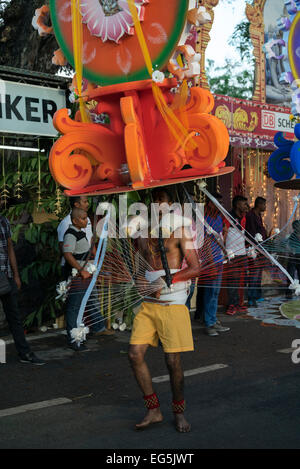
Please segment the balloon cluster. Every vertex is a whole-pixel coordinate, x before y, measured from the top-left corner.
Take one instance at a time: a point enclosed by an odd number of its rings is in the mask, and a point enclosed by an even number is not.
[[[268,171],[272,179],[278,182],[289,180],[293,178],[296,174],[296,179],[300,179],[300,141],[295,142],[285,138],[283,132],[278,132],[273,139],[278,148],[270,157],[268,161]],[[298,140],[300,139],[300,124],[296,124],[294,131],[295,131],[295,135]]]

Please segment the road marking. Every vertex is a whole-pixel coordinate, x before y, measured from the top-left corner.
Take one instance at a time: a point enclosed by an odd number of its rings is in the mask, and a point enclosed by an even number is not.
[[[40,402],[29,404],[24,405],[16,407],[0,410],[0,418],[8,416],[13,415],[24,413],[30,411],[37,410],[50,407],[66,404],[68,404],[72,402],[72,400],[62,397],[64,398],[59,398]]]
[[[289,348],[285,349],[277,350],[278,353],[286,354],[290,354],[294,351],[298,349],[296,348]]]
[[[35,335],[26,335],[26,340],[30,342],[33,341],[42,339],[47,338],[55,337],[58,335],[66,335],[66,334],[65,330],[61,331],[57,331],[48,333],[39,334]],[[1,338],[5,341],[6,345],[9,345],[14,343],[14,340],[10,337],[12,336],[6,336],[8,337],[3,337]]]
[[[226,368],[228,367],[228,365],[222,364],[216,364],[208,366],[207,366],[190,370],[184,372],[184,376],[187,377],[199,374],[201,374]],[[159,383],[169,381],[169,375],[163,375],[165,376],[156,377],[151,380],[155,383]]]

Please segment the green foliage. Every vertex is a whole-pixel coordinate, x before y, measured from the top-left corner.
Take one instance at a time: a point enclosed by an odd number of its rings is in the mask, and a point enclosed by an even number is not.
[[[235,46],[239,53],[242,61],[246,60],[251,62],[253,59],[253,46],[251,41],[250,32],[250,25],[249,21],[243,21],[236,26],[233,34],[229,42],[230,45]]]
[[[244,99],[252,99],[255,74],[255,60],[253,54],[253,46],[250,35],[250,22],[246,19],[237,24],[229,41],[230,45],[235,47],[240,56],[240,64],[227,59],[223,67],[217,67],[212,59],[207,61],[207,75],[211,91],[216,94],[234,97]],[[241,0],[221,0],[221,3],[225,4],[234,11],[234,5]],[[253,4],[253,0],[248,0],[247,4]],[[245,6],[246,9],[246,1]]]
[[[207,74],[210,88],[213,93],[228,96],[244,99],[251,99],[253,94],[253,87],[254,71],[253,69],[247,70],[241,70],[238,64],[230,61],[226,61],[226,65],[223,67],[216,67],[213,60],[208,60]]]
[[[6,216],[11,223],[12,231],[12,240],[16,244],[22,239],[33,253],[33,261],[26,265],[22,265],[22,259],[18,259],[21,279],[25,289],[30,288],[31,281],[39,285],[42,301],[36,304],[33,310],[29,312],[25,320],[26,327],[33,325],[39,326],[50,319],[54,319],[61,314],[62,303],[55,301],[57,283],[60,279],[61,272],[60,263],[60,256],[57,238],[57,227],[61,218],[65,216],[69,209],[67,198],[60,193],[61,199],[61,210],[57,218],[53,216],[57,210],[57,186],[50,173],[48,165],[48,156],[44,153],[22,156],[19,169],[17,154],[11,152],[4,154],[5,180],[6,186],[9,190],[10,196],[5,207],[2,200],[2,214]],[[47,221],[40,224],[30,222],[25,224],[19,222],[25,214],[31,215],[35,212],[40,213]],[[19,193],[17,189],[17,183],[21,184]],[[4,179],[2,174],[1,188],[4,184]]]

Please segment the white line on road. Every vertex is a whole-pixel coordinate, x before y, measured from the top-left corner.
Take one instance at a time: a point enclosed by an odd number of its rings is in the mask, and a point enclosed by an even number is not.
[[[296,348],[289,348],[285,349],[277,350],[278,353],[286,354],[290,354],[294,351],[298,349]]]
[[[56,398],[58,399],[54,399],[35,403],[29,404],[24,405],[16,407],[0,410],[0,418],[8,416],[13,415],[24,413],[30,411],[37,410],[50,407],[71,403],[73,401],[72,400],[65,398]]]
[[[227,368],[228,366],[229,365],[221,364],[216,364],[208,366],[207,366],[190,370],[184,372],[184,376],[187,377],[195,375],[209,372],[214,371],[221,369]],[[155,383],[159,383],[169,381],[169,375],[163,375],[165,376],[156,377],[151,380]]]

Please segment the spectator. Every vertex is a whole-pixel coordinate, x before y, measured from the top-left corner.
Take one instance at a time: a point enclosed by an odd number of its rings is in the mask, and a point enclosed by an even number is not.
[[[77,320],[80,307],[88,285],[87,280],[92,276],[85,269],[86,261],[90,251],[90,244],[83,230],[88,225],[87,214],[85,210],[78,208],[73,208],[71,215],[72,224],[64,235],[63,251],[67,266],[71,270],[76,268],[81,279],[76,279],[71,287],[67,300],[66,308],[67,330],[68,341],[71,348],[75,351],[81,350],[85,347],[73,341],[71,335],[71,330],[77,327]],[[92,298],[98,297],[97,290],[94,286],[90,299],[87,304],[89,314],[93,321],[92,331],[97,335],[110,335],[115,333],[106,329],[103,316],[101,314],[99,301],[92,300]]]
[[[25,336],[17,300],[18,292],[21,287],[21,283],[13,245],[11,237],[11,231],[9,222],[4,216],[0,215],[0,271],[4,273],[7,277],[11,288],[9,292],[0,297],[3,305],[3,309],[19,356],[19,361],[22,363],[37,365],[44,365],[44,362],[37,357],[31,350]]]
[[[289,257],[287,266],[287,270],[293,279],[297,271],[298,278],[300,282],[300,220],[295,220],[292,224],[293,232],[289,237],[287,242],[288,244]],[[286,297],[291,299],[292,295],[292,290],[288,289],[286,291]]]
[[[208,285],[199,285],[199,288],[197,292],[197,306],[196,317],[203,317],[205,325],[205,333],[210,336],[218,336],[220,332],[225,332],[231,329],[223,326],[217,319],[218,300],[221,286],[223,269],[223,262],[224,258],[222,245],[217,238],[222,237],[223,227],[223,218],[220,212],[210,200],[209,198],[205,207],[205,221],[212,229],[215,233],[211,233],[205,228],[205,240],[204,244],[210,252],[212,257],[211,262],[213,262],[215,270],[214,275],[208,281]],[[222,201],[222,195],[220,194],[216,193],[212,194],[218,201]]]
[[[224,229],[224,237],[226,250],[229,257],[234,256],[230,262],[228,269],[228,307],[226,314],[230,315],[234,315],[239,312],[244,312],[248,310],[243,304],[243,297],[239,295],[239,288],[244,289],[246,270],[247,272],[247,259],[244,233],[246,222],[246,214],[248,210],[248,205],[247,200],[244,196],[238,195],[233,198],[231,215],[234,221],[235,226],[232,226],[226,219]]]
[[[260,234],[263,241],[268,238],[267,232],[263,224],[262,215],[266,210],[266,199],[261,197],[256,197],[254,208],[249,211],[246,216],[246,231],[251,237],[253,242],[257,243],[256,235]],[[248,264],[249,262],[248,299],[248,306],[257,307],[257,301],[261,299],[262,295],[261,293],[262,267],[262,256],[258,255],[255,259],[249,259]]]
[[[57,229],[59,246],[62,253],[62,248],[65,234],[71,224],[71,211],[59,224]],[[69,199],[71,210],[74,208],[78,208],[82,209],[86,212],[88,212],[89,206],[88,196],[76,196]],[[87,239],[91,246],[93,235],[92,225],[90,220],[88,216],[87,221],[87,227],[82,230],[86,235]],[[65,260],[63,256],[62,258],[61,265],[64,266],[65,264]]]

